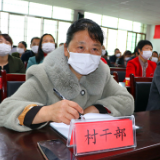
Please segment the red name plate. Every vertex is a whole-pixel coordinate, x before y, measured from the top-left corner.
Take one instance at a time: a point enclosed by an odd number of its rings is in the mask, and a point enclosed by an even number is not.
[[[75,138],[77,154],[80,154],[86,152],[90,152],[102,150],[112,149],[129,146],[133,146],[134,145],[133,128],[132,124],[132,120],[128,119],[121,119],[119,120],[99,121],[94,122],[76,123],[75,124]]]

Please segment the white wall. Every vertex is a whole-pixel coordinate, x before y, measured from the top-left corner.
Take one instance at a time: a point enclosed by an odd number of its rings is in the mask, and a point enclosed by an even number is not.
[[[154,36],[155,25],[148,25],[147,28],[147,35],[146,39],[150,41],[151,41],[151,42],[153,46],[153,51],[158,51],[156,52],[160,53],[160,39],[155,39],[153,38]]]

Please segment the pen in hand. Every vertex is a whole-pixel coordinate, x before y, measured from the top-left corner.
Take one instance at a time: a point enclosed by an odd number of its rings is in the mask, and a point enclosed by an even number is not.
[[[63,100],[67,99],[59,93],[54,87],[53,90],[58,97],[62,100]],[[79,112],[80,119],[81,119],[85,120],[84,116],[80,113]]]

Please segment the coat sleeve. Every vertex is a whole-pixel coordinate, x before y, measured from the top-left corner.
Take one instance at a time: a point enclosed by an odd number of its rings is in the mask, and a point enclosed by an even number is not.
[[[44,106],[47,102],[47,95],[44,89],[41,84],[36,78],[37,77],[32,77],[28,79],[11,97],[5,99],[0,105],[0,126],[3,126],[10,129],[15,130],[20,132],[27,131],[31,130],[31,128],[24,126],[19,125],[18,117],[22,112],[26,106],[32,104],[36,104],[40,106]],[[42,127],[41,125],[40,129]]]
[[[127,64],[126,71],[126,76],[124,77],[130,77],[130,74],[134,74],[136,77],[135,72],[135,68],[134,64],[129,61]]]
[[[113,78],[111,75],[107,75],[109,76],[104,89],[101,99],[96,102],[96,104],[100,104],[107,108],[107,109],[111,111],[110,115],[115,116],[123,116],[132,115],[134,110],[134,102],[133,98],[129,93],[125,87],[121,87]]]

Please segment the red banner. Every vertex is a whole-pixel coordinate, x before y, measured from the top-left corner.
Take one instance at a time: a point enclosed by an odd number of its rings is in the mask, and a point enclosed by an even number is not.
[[[160,39],[160,25],[155,25],[154,40],[155,39]]]

